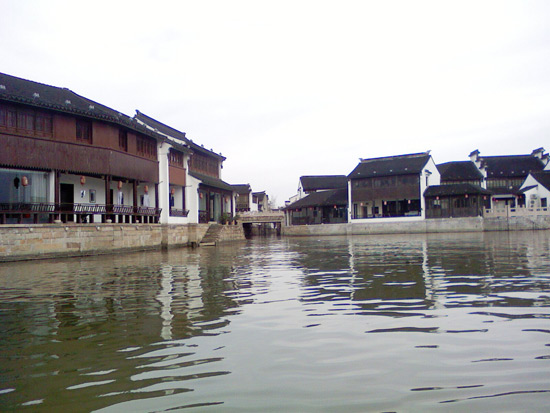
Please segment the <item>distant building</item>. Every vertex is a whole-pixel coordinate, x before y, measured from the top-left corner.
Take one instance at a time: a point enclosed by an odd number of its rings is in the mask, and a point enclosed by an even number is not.
[[[390,219],[410,220],[423,219],[425,215],[424,192],[430,185],[440,185],[440,174],[429,152],[411,154],[378,158],[363,159],[348,176],[349,182],[349,202],[351,206],[350,214],[352,223],[367,219],[392,218]]]
[[[503,203],[510,206],[523,205],[525,200],[519,190],[530,172],[542,171],[548,164],[548,154],[545,154],[543,148],[538,148],[529,155],[486,156],[481,156],[478,150],[473,151],[470,155],[470,159],[484,176],[486,183],[486,188],[492,192],[492,201],[498,203]]]
[[[347,206],[348,204],[348,192],[347,188],[324,190],[317,192],[313,192],[299,200],[285,207],[284,209],[287,225],[302,225],[323,224],[344,223],[348,222]]]
[[[246,212],[250,211],[253,204],[252,190],[250,184],[232,184],[233,190],[236,194],[236,212]]]
[[[260,212],[270,211],[269,198],[265,191],[261,191],[263,192],[253,192],[252,195],[253,210]]]
[[[485,181],[483,173],[477,168],[475,163],[471,161],[454,161],[437,165],[441,178],[441,185],[468,184],[485,188]]]
[[[548,212],[549,210],[548,200],[550,199],[550,170],[545,170],[543,171],[531,172],[521,186],[520,191],[525,198],[525,207],[532,210],[538,210],[544,212]]]
[[[490,202],[491,192],[478,185],[474,185],[469,183],[458,183],[456,184],[438,185],[430,186],[425,190],[424,195],[426,206],[426,218],[447,218],[468,217],[483,216],[485,209],[490,207]]]
[[[347,188],[347,177],[344,175],[310,175],[306,176],[301,176],[299,180],[298,190],[297,194],[290,198],[286,205],[291,204],[296,201],[303,198],[309,194],[316,192],[335,189]]]

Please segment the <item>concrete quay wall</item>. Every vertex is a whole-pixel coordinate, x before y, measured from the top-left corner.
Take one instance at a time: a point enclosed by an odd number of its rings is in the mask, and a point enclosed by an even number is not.
[[[208,224],[169,225],[157,224],[53,224],[45,225],[0,225],[0,261],[9,261],[30,259],[107,254],[128,250],[132,251],[178,247],[198,244],[208,229]]]
[[[539,230],[550,229],[550,217],[544,216],[531,217],[491,218],[474,217],[464,218],[433,219],[392,223],[387,221],[383,223],[370,222],[368,223],[309,225],[303,225],[283,227],[282,232],[284,236],[307,236],[356,235],[391,234],[426,233],[446,233],[469,232],[527,230]]]

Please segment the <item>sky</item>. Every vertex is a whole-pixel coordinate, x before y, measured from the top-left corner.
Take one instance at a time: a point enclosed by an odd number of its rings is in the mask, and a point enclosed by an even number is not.
[[[348,175],[361,159],[430,151],[436,163],[467,160],[469,153],[478,148],[482,156],[527,154],[540,147],[550,148],[550,0],[450,1],[285,1],[207,1],[124,1],[0,0],[0,72],[67,89],[133,117],[137,110],[185,133],[190,139],[226,157],[221,178],[231,184],[251,183],[253,191],[266,191],[275,205],[281,205],[297,191],[300,175]]]

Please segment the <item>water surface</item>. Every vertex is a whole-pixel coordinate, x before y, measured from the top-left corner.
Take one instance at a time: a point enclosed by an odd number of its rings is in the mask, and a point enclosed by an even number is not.
[[[550,402],[550,231],[529,232],[435,235],[260,239],[213,248],[185,249],[84,258],[0,264],[0,411],[140,412],[176,411],[269,412],[398,412],[545,411]]]

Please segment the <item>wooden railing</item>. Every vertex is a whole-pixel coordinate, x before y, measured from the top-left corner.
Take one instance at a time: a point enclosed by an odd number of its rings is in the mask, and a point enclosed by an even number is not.
[[[189,210],[185,210],[173,208],[171,206],[170,211],[170,216],[179,217],[187,217],[189,212]]]
[[[64,222],[75,222],[79,223],[94,222],[93,216],[100,216],[102,222],[135,223],[158,223],[161,211],[161,209],[150,207],[123,205],[87,204],[66,204],[44,203],[0,203],[0,224],[5,224],[11,219],[18,223],[28,222],[32,217],[32,223],[47,222],[52,223],[57,220]]]

